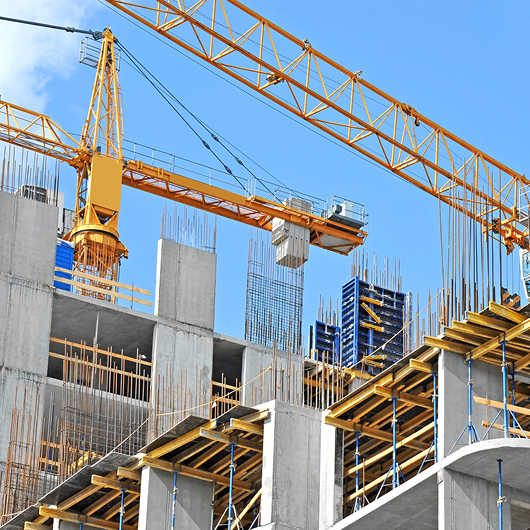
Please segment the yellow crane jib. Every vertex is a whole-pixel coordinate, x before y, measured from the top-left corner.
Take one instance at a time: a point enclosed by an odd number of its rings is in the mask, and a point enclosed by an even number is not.
[[[529,230],[522,211],[530,199],[530,179],[511,169],[421,114],[411,105],[403,103],[361,78],[361,71],[353,72],[318,51],[306,41],[296,37],[252,10],[237,0],[202,0],[188,4],[163,0],[144,0],[131,4],[124,0],[104,0],[119,10],[194,55],[336,139],[482,225],[484,232],[499,238],[510,253],[516,245],[527,249]],[[481,180],[490,183],[486,191],[482,188]],[[203,19],[203,13],[209,13],[211,21]]]

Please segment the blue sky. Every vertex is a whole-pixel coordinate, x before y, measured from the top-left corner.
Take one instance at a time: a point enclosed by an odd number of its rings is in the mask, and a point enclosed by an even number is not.
[[[529,36],[530,5],[521,1],[448,1],[330,0],[324,2],[246,0],[247,5],[299,38],[308,38],[313,47],[351,70],[363,70],[363,78],[519,172],[526,173],[528,140]],[[194,113],[291,188],[322,198],[337,194],[365,204],[371,220],[365,250],[400,259],[405,291],[417,292],[425,301],[427,292],[441,286],[438,202],[428,195],[291,120],[192,60],[161,43],[96,0],[82,0],[72,7],[68,1],[24,0],[16,5],[0,0],[0,14],[92,29],[110,27],[123,44],[163,82]],[[69,132],[79,133],[86,115],[95,70],[77,63],[80,36],[26,27],[9,28],[0,33],[0,95],[6,100],[45,112]],[[155,91],[124,63],[120,74],[124,105],[125,138],[216,167],[220,166]],[[120,234],[131,255],[122,265],[121,281],[155,291],[156,247],[160,232],[160,220],[165,201],[124,187],[120,217]],[[227,220],[218,219],[218,265],[216,331],[238,337],[243,337],[249,228]],[[312,247],[305,271],[305,328],[315,318],[320,296],[339,298],[341,285],[350,279],[351,259]],[[61,184],[69,206],[74,207],[75,175],[67,166],[61,169]],[[238,165],[223,154],[232,169]]]

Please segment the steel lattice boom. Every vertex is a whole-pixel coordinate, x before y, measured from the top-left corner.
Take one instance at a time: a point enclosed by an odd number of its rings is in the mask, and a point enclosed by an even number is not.
[[[399,101],[362,79],[359,72],[352,72],[315,50],[308,41],[297,38],[235,0],[201,0],[190,4],[182,0],[132,2],[105,0],[110,4],[195,55],[256,91],[411,183],[480,223],[485,231],[499,234],[509,253],[517,245],[527,249],[528,226],[521,209],[527,206],[529,180],[430,120],[410,106]]]

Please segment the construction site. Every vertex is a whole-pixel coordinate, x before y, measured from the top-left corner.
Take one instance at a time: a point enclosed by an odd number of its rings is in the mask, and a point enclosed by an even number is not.
[[[325,201],[254,176],[243,184],[214,151],[222,141],[188,110],[187,123],[195,135],[202,125],[210,137],[200,140],[224,168],[226,181],[181,170],[177,156],[128,142],[124,129],[120,68],[133,65],[178,114],[185,108],[109,29],[90,31],[0,16],[0,24],[37,24],[45,30],[83,34],[79,61],[94,68],[95,78],[86,121],[75,136],[45,114],[0,99],[0,228],[0,530],[220,530],[417,530],[530,530],[530,251],[529,180],[472,145],[342,66],[237,0],[147,1],[104,0],[113,10],[213,68],[330,137],[423,192],[439,212],[442,279],[427,293],[409,293],[399,260],[369,253],[363,245],[369,236],[368,213],[361,201],[334,195]],[[124,283],[119,274],[123,259],[142,261],[121,240],[118,219],[127,188],[165,200],[157,246],[155,291]],[[218,272],[217,218],[249,229],[244,337],[232,337],[215,329],[216,292],[225,280]],[[311,253],[338,254],[352,266],[348,279],[336,281],[342,298],[321,297],[318,309],[304,304],[305,267]],[[76,174],[76,196],[63,192],[62,165]],[[518,281],[515,293],[506,280],[515,266]]]

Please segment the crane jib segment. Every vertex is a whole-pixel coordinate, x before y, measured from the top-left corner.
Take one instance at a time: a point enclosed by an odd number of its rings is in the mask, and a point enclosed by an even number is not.
[[[498,234],[510,252],[515,245],[527,248],[528,227],[522,211],[529,203],[529,180],[437,124],[408,105],[397,100],[361,78],[361,72],[352,72],[314,49],[308,40],[295,37],[236,0],[200,0],[194,3],[159,1],[128,2],[117,0],[105,1],[181,47],[305,120],[383,167],[480,223],[485,232]]]
[[[309,228],[311,244],[343,254],[348,254],[351,249],[362,244],[367,233],[361,229],[292,208],[284,204],[255,196],[245,196],[146,164],[139,160],[134,160],[124,163],[122,183],[128,186],[257,227],[270,231],[272,227],[272,219],[277,218]],[[0,102],[0,140],[59,159],[78,169],[93,158],[91,150],[83,147],[48,117],[5,102]],[[327,244],[323,242],[325,236],[332,237],[338,244]],[[69,146],[63,138],[67,139]]]

